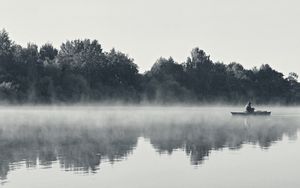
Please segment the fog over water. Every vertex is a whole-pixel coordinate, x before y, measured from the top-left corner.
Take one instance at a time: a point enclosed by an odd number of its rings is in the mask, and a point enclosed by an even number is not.
[[[159,106],[2,106],[0,110],[0,177],[1,185],[5,187],[57,187],[62,186],[71,187],[94,186],[115,187],[221,187],[300,187],[300,182],[297,178],[300,155],[298,150],[300,143],[297,138],[300,122],[300,107],[256,107],[263,110],[271,110],[273,115],[266,117],[232,117],[230,111],[243,111],[240,107],[226,106],[208,106],[200,107],[178,106],[167,107]]]

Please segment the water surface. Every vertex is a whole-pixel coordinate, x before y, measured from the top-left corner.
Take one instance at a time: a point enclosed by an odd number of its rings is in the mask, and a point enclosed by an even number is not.
[[[300,183],[298,179],[300,160],[300,143],[297,138],[300,119],[300,109],[278,107],[272,108],[272,117],[231,117],[230,111],[241,110],[235,107],[132,107],[128,106],[118,107],[79,106],[75,107],[28,107],[0,107],[0,179],[2,187],[85,187],[154,187],[299,187]]]

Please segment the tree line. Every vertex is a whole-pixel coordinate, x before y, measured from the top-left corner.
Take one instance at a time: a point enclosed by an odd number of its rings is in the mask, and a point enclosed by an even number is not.
[[[49,43],[42,45],[39,49],[37,45],[30,43],[25,47],[16,44],[11,40],[6,30],[0,32],[0,100],[12,103],[68,103],[114,101],[137,103],[141,102],[174,103],[216,102],[231,103],[243,103],[249,100],[259,103],[279,103],[288,104],[300,102],[300,85],[297,74],[292,72],[286,77],[266,64],[262,64],[260,68],[245,69],[241,64],[233,62],[227,65],[221,62],[213,62],[205,52],[198,48],[194,48],[185,62],[179,64],[172,58],[159,58],[154,64],[151,69],[143,74],[139,73],[137,64],[127,55],[114,49],[105,52],[98,41],[89,39],[68,41],[62,44],[59,50]]]

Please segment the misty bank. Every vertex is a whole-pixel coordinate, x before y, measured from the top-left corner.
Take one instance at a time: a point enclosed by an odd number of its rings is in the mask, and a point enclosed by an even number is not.
[[[108,52],[103,51],[99,41],[90,39],[68,41],[62,44],[59,50],[48,43],[39,48],[36,44],[29,43],[26,48],[16,44],[9,38],[7,31],[3,30],[0,33],[0,102],[10,104],[53,104],[92,103],[112,103],[135,104],[143,103],[156,104],[199,104],[203,103],[244,104],[249,100],[257,104],[300,104],[300,86],[296,72],[285,76],[281,73],[273,69],[267,63],[258,68],[246,69],[240,64],[234,62],[227,64],[220,62],[213,62],[206,53],[198,48],[194,48],[185,62],[179,64],[172,58],[159,58],[154,64],[150,70],[143,73],[139,73],[137,64],[127,55],[114,49]]]

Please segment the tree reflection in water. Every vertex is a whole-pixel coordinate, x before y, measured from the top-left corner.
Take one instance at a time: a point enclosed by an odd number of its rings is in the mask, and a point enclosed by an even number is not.
[[[206,119],[199,122],[189,122],[185,123],[173,121],[163,121],[142,125],[119,126],[115,125],[111,126],[81,125],[65,125],[59,124],[55,125],[51,124],[32,125],[24,124],[9,126],[11,125],[1,125],[0,130],[0,175],[1,179],[5,179],[9,171],[14,170],[20,162],[25,163],[27,167],[34,167],[38,164],[50,168],[53,162],[58,161],[62,169],[74,171],[91,172],[96,172],[99,168],[101,161],[106,160],[113,162],[117,160],[121,160],[129,154],[136,146],[138,137],[143,136],[149,139],[154,148],[159,152],[171,154],[175,149],[182,149],[191,157],[191,161],[193,165],[201,164],[206,157],[208,157],[211,151],[227,147],[231,149],[240,149],[245,143],[256,144],[266,149],[270,147],[273,142],[281,140],[284,134],[294,139],[297,133],[298,125],[296,119],[272,118],[251,118],[247,119],[239,118],[232,119],[218,121],[210,119]]]
[[[0,138],[0,176],[3,180],[9,171],[18,167],[18,162],[25,162],[27,167],[33,167],[37,165],[37,160],[41,166],[50,167],[54,161],[59,161],[61,168],[67,170],[89,172],[96,172],[100,164],[102,158],[113,162],[127,156],[133,149],[136,146],[139,133],[136,128],[116,126],[112,127],[80,126],[73,127],[55,126],[26,126],[24,125],[13,128],[1,129]]]
[[[162,125],[153,125],[146,130],[146,136],[149,137],[152,144],[160,153],[166,152],[170,154],[177,149],[184,149],[187,154],[191,157],[192,164],[196,165],[201,164],[204,159],[208,156],[211,150],[217,150],[226,147],[233,149],[240,149],[244,143],[256,144],[265,149],[269,148],[273,142],[281,140],[284,135],[294,138],[296,137],[298,128],[297,119],[280,119],[262,118],[256,117],[258,118],[241,118],[231,119],[227,121],[208,121],[194,124],[190,123],[185,125],[178,125],[174,124],[161,126]]]

